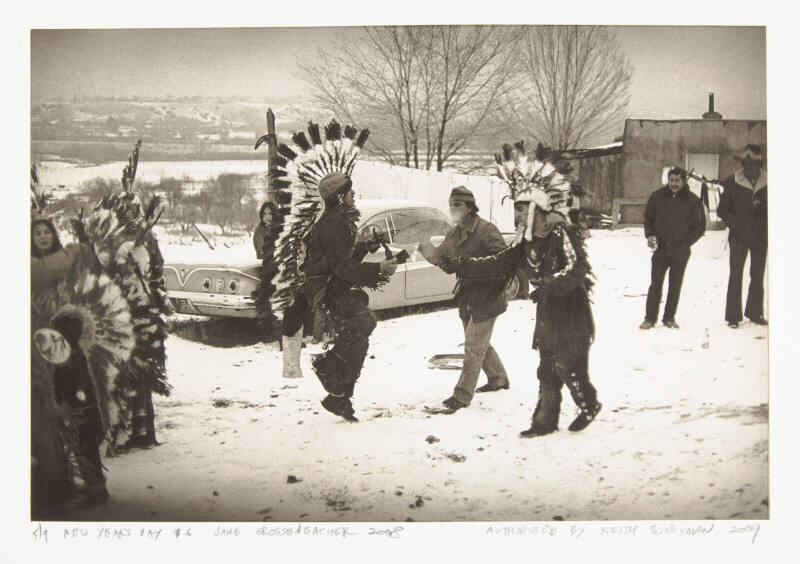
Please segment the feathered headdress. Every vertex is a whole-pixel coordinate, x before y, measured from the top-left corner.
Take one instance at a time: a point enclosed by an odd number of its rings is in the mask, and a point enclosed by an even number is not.
[[[546,211],[558,212],[569,222],[568,212],[572,204],[572,195],[577,194],[566,175],[569,170],[568,163],[559,158],[559,154],[538,144],[533,160],[529,160],[522,140],[513,145],[503,144],[501,153],[495,153],[498,176],[509,186],[509,197],[516,202],[530,202],[534,204],[529,210],[526,238],[530,241],[532,236],[534,207],[537,206]]]
[[[168,310],[161,269],[161,256],[152,230],[163,210],[163,203],[160,197],[154,196],[146,207],[133,189],[136,175],[141,139],[136,144],[122,173],[122,191],[108,195],[95,205],[88,217],[81,216],[72,223],[80,241],[91,245],[104,273],[119,285],[131,311],[136,339],[136,345],[122,377],[127,380],[119,385],[134,388],[136,382],[146,382],[153,392],[168,396],[170,391],[164,364],[165,354],[166,323],[163,316]]]
[[[310,121],[306,133],[301,131],[292,135],[293,147],[279,143],[270,174],[280,202],[290,201],[289,211],[284,219],[283,228],[276,242],[275,259],[279,269],[272,282],[276,288],[270,299],[274,313],[283,312],[294,300],[298,289],[305,279],[303,269],[306,253],[307,239],[314,224],[322,214],[325,207],[318,188],[320,180],[328,174],[340,172],[350,177],[358,156],[369,136],[369,129],[360,130],[350,125],[342,126],[337,120],[331,120],[322,130],[318,124]]]
[[[47,198],[40,184],[37,164],[31,164],[30,175],[31,175],[30,182],[31,214],[31,219],[46,219],[45,210],[47,203]]]
[[[135,345],[133,321],[129,308],[120,288],[105,274],[98,275],[80,261],[68,278],[60,282],[56,288],[34,299],[32,306],[32,352],[40,362],[32,364],[40,367],[48,365],[61,364],[67,361],[73,348],[78,348],[85,356],[106,433],[125,417],[125,403],[117,383],[117,375],[130,358]]]

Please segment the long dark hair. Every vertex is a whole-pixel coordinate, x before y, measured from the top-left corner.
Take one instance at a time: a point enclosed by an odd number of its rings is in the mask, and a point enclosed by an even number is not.
[[[272,214],[273,224],[278,220],[278,208],[276,204],[270,201],[265,201],[262,205],[259,210],[258,220],[259,224],[262,223],[262,220],[265,209],[270,209]]]
[[[60,240],[58,233],[50,219],[34,219],[31,224],[31,256],[39,258],[49,255],[61,249],[63,246]],[[53,236],[53,242],[49,250],[41,251],[36,247],[34,241],[34,230],[37,225],[44,225],[49,229]]]

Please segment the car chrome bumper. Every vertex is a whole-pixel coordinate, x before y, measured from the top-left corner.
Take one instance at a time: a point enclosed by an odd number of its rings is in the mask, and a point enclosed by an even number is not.
[[[171,304],[177,313],[195,315],[237,317],[257,317],[254,299],[249,296],[239,295],[209,294],[193,292],[169,291],[168,296]]]

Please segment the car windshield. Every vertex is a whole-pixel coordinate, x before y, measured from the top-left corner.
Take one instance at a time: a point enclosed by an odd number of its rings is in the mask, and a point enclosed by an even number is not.
[[[391,211],[393,225],[392,238],[396,245],[415,245],[422,241],[428,241],[431,237],[446,235],[450,228],[450,224],[442,213],[432,209],[402,209]]]

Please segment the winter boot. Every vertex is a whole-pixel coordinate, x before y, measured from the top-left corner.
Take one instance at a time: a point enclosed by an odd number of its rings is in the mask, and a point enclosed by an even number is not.
[[[122,446],[126,450],[133,448],[149,449],[160,444],[156,439],[154,417],[154,410],[152,398],[152,392],[149,388],[140,386],[134,399],[133,398],[134,411],[132,419],[132,430],[130,439]]]
[[[568,430],[572,432],[578,432],[588,427],[602,408],[602,404],[598,402],[590,409],[582,410],[572,423],[569,425]]]
[[[342,375],[344,372],[344,366],[338,355],[332,351],[324,353],[313,355],[312,365],[315,372],[323,387],[331,396],[340,397],[345,396],[348,390],[348,384]]]
[[[338,397],[329,395],[320,402],[324,408],[328,411],[343,418],[348,421],[353,422],[358,422],[358,420],[355,416],[353,407],[350,399],[346,397]]]
[[[300,365],[300,360],[302,344],[302,336],[303,328],[301,327],[295,335],[291,336],[283,335],[282,338],[283,362],[283,378],[303,378]]]
[[[520,437],[528,438],[550,434],[557,430],[561,404],[561,391],[540,391],[539,399],[532,418],[532,424],[530,428],[520,433]]]
[[[569,431],[576,432],[583,430],[592,422],[602,406],[597,400],[597,394],[595,388],[589,381],[587,376],[578,377],[574,374],[566,379],[566,383],[570,391],[572,398],[580,410],[578,417],[572,422],[568,428]]]

